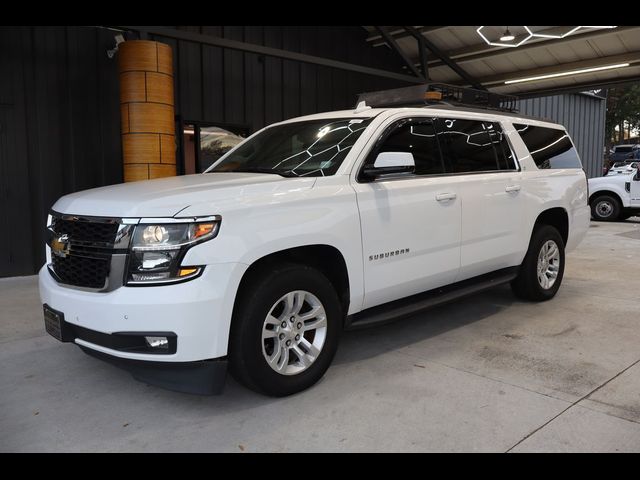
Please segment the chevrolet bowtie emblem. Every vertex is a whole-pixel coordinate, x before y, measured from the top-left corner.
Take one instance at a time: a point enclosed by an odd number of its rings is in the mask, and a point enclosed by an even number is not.
[[[53,238],[51,242],[51,249],[53,254],[60,257],[66,257],[69,253],[69,237],[67,234],[63,234]]]

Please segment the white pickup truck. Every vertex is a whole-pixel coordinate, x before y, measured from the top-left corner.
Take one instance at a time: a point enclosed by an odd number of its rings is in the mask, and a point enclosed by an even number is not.
[[[516,296],[532,301],[550,300],[560,288],[565,266],[565,252],[575,248],[586,234],[590,219],[586,177],[569,135],[562,126],[498,111],[424,104],[420,107],[367,106],[291,119],[260,130],[219,159],[206,173],[104,187],[66,195],[53,204],[47,227],[46,263],[38,275],[47,331],[61,341],[73,342],[87,353],[127,368],[139,380],[176,390],[204,394],[221,392],[227,367],[241,383],[257,391],[276,396],[292,394],[313,385],[325,374],[337,349],[341,331],[386,322],[491,286],[510,282]]]
[[[589,204],[590,203],[593,219],[601,221],[621,221],[635,215],[640,215],[640,169],[634,169],[631,173],[612,175],[589,179],[588,181],[590,196]]]

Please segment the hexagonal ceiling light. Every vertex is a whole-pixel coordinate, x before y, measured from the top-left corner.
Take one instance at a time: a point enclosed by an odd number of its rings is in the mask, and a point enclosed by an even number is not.
[[[557,30],[562,33],[551,34],[545,33],[533,33],[534,37],[555,39],[564,38],[575,33],[581,29],[595,29],[593,30],[602,29],[610,29],[617,28],[617,26],[574,26],[570,27],[569,26],[565,27],[556,27]],[[566,29],[566,31],[562,32],[563,29]]]
[[[575,26],[565,27],[567,31],[562,31],[562,27],[557,28],[558,33],[542,33],[534,32],[527,26],[522,26],[526,33],[526,34],[520,41],[513,43],[510,32],[508,27],[499,42],[489,40],[483,30],[488,26],[481,26],[477,28],[477,32],[489,46],[508,47],[517,47],[522,45],[533,38],[542,38],[555,39],[564,38],[575,33],[581,29],[589,28],[590,29],[610,29],[617,28],[617,26]]]
[[[486,35],[483,33],[483,29],[487,29],[487,26],[481,26],[477,28],[477,32],[483,39],[487,44],[491,46],[508,47],[517,47],[523,44],[531,38],[533,37],[533,33],[527,26],[523,26],[526,32],[526,36],[521,40],[519,42],[513,43],[513,40],[509,40],[505,41],[500,39],[500,42],[494,42],[488,39]],[[505,33],[510,33],[508,27]]]

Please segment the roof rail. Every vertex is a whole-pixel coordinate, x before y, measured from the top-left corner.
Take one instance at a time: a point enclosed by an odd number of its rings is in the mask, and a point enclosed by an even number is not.
[[[428,83],[426,84],[381,91],[362,93],[358,95],[357,106],[362,102],[371,107],[401,107],[420,106],[438,104],[450,104],[498,110],[510,112],[517,112],[517,106],[518,97],[513,95],[499,94],[477,89],[461,87],[442,83]]]

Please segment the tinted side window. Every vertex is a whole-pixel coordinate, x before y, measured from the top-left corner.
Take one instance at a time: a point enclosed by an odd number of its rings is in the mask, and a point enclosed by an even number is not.
[[[582,168],[582,166],[577,152],[573,146],[566,131],[561,129],[554,129],[543,127],[520,124],[514,124],[514,126],[522,138],[538,168],[545,169]]]
[[[415,165],[415,173],[419,175],[440,174],[445,173],[433,125],[430,121],[425,123],[408,124],[398,127],[385,139],[378,152],[409,152],[413,154]]]
[[[489,133],[488,126],[481,121],[443,118],[438,120],[439,139],[445,158],[448,162],[453,173],[477,172],[486,171],[495,171],[499,169],[493,143]]]
[[[499,123],[490,123],[492,124],[487,124],[490,137],[493,143],[495,149],[500,170],[517,170],[514,155]]]

